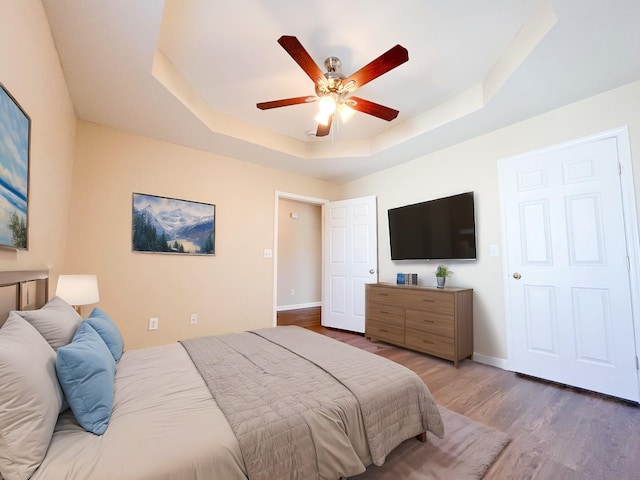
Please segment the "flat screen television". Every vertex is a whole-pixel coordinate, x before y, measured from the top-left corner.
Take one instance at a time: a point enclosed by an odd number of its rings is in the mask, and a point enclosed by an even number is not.
[[[476,240],[474,202],[474,192],[468,192],[395,208],[388,210],[389,234],[392,260],[441,259],[476,259]]]

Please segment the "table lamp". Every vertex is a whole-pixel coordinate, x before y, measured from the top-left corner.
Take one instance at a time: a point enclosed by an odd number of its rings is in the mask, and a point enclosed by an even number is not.
[[[93,304],[99,302],[99,295],[96,275],[59,275],[58,280],[56,294],[58,296],[74,307],[76,311],[80,314],[80,309],[82,305]]]

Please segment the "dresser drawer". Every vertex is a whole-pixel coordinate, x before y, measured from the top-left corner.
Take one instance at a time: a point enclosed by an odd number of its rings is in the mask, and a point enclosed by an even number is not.
[[[404,327],[405,321],[405,311],[403,308],[390,305],[379,304],[373,302],[366,305],[366,320],[373,320]]]
[[[426,335],[420,331],[407,328],[406,333],[406,346],[409,348],[424,352],[445,359],[454,360],[454,348],[453,339],[437,335]]]
[[[450,338],[454,338],[454,317],[451,315],[419,310],[414,310],[406,309],[406,327],[414,330],[431,334],[441,335]]]
[[[405,340],[405,332],[404,323],[400,324],[391,324],[387,322],[383,322],[368,318],[366,320],[365,332],[366,330],[365,336],[369,338],[386,341],[395,344],[404,344]]]
[[[406,296],[406,304],[407,308],[416,309],[423,309],[435,313],[439,313],[451,315],[455,314],[455,300],[454,296],[445,292],[439,293],[441,292],[425,291],[421,292],[413,290],[405,292]]]
[[[398,287],[383,287],[367,284],[366,287],[366,303],[373,302],[385,305],[403,307],[406,305],[406,299],[402,290]]]

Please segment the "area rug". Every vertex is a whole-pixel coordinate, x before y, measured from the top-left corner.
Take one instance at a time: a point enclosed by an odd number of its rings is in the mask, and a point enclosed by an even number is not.
[[[422,480],[426,479],[459,480],[481,480],[490,467],[510,441],[507,435],[440,406],[441,413],[445,427],[445,439],[440,439],[428,433],[426,444],[412,438],[404,442],[388,455],[384,465],[380,467],[370,466],[365,473],[351,478],[351,480]]]

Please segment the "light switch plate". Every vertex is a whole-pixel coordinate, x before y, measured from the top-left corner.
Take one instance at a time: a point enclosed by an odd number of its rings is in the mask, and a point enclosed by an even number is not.
[[[148,329],[149,331],[158,330],[159,319],[156,317],[151,317],[153,318],[149,318]]]

